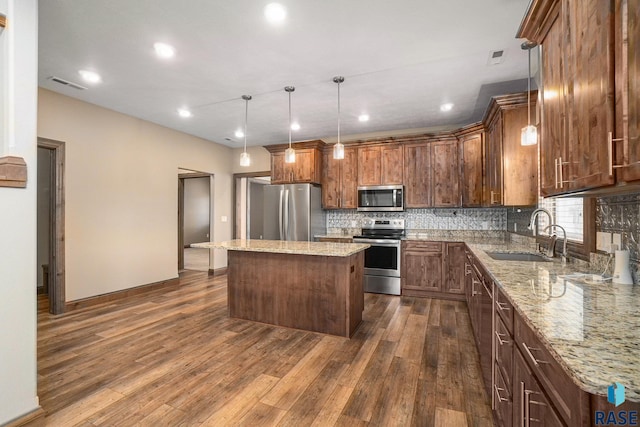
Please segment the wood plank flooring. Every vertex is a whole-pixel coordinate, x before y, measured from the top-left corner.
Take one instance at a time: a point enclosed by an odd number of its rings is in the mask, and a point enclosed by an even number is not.
[[[186,272],[181,277],[180,288],[170,291],[163,290],[57,316],[47,314],[45,298],[39,301],[38,328],[38,395],[49,426],[201,426],[466,426],[493,426],[490,405],[483,388],[477,351],[473,340],[467,308],[462,302],[371,294],[365,294],[364,321],[351,339],[295,330],[228,318],[226,301],[226,276],[208,277],[206,273]]]

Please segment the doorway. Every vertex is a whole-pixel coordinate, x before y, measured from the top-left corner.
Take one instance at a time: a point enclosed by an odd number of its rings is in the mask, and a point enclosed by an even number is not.
[[[263,198],[264,186],[270,184],[270,171],[244,174],[236,174],[234,179],[235,195],[234,236],[238,239],[262,239],[263,231]]]
[[[37,197],[37,294],[45,297],[48,303],[48,311],[52,314],[62,314],[65,310],[65,300],[64,231],[65,227],[64,222],[64,143],[60,141],[38,138]]]
[[[207,242],[212,241],[213,187],[213,175],[185,169],[179,169],[178,179],[178,271],[187,270],[213,272],[212,250],[189,247],[192,243]]]

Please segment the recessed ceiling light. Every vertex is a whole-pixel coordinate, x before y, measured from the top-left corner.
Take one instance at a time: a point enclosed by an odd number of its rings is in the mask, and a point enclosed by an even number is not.
[[[161,58],[172,58],[175,54],[175,48],[172,46],[165,43],[158,42],[154,44],[154,48],[157,56]]]
[[[299,123],[295,122],[291,124],[291,129],[295,131],[300,130],[300,128],[301,128]]]
[[[192,117],[193,114],[189,110],[184,108],[181,108],[177,110],[180,117],[187,118]]]
[[[239,129],[235,131],[235,137],[238,138],[243,138],[244,136],[244,132],[241,130]]]
[[[359,121],[361,122],[365,122],[369,121],[369,117],[370,118],[368,114],[361,114],[358,118]]]
[[[443,112],[446,112],[451,111],[454,105],[455,104],[449,103],[445,103],[440,106],[440,110]]]
[[[264,9],[264,14],[267,20],[272,24],[279,24],[283,22],[286,18],[287,12],[283,5],[276,3],[269,3]]]
[[[79,70],[80,75],[86,82],[91,83],[98,83],[102,81],[100,75],[95,72],[87,70]]]

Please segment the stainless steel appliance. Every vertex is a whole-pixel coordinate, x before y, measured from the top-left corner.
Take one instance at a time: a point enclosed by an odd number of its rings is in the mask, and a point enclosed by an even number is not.
[[[359,186],[357,190],[358,196],[358,200],[357,211],[404,211],[404,193],[402,185],[391,185],[387,186]]]
[[[365,292],[370,292],[397,295],[401,295],[401,240],[405,234],[405,219],[364,219],[362,226],[362,235],[353,237],[355,243],[367,243],[371,246],[365,250],[364,287]]]
[[[284,185],[268,185],[264,187],[263,200],[263,228],[262,238],[269,240],[312,241],[315,234],[326,234],[326,226],[325,215],[321,207],[321,192],[320,187],[310,184],[288,184]]]

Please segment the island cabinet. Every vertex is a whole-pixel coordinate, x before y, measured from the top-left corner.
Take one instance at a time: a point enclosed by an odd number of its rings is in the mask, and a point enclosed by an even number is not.
[[[528,98],[527,93],[519,93],[492,98],[484,121],[487,129],[485,151],[486,167],[485,185],[486,183],[485,206],[528,206],[537,204],[537,183],[538,179],[537,164],[537,146],[521,146],[520,141],[521,129],[528,124]],[[531,94],[531,110],[535,112],[536,92]]]
[[[404,148],[404,174],[405,196],[405,207],[410,208],[439,207],[451,207],[460,206],[458,155],[458,146],[457,139],[450,137],[442,139],[435,138],[425,142],[407,144]]]
[[[337,160],[333,158],[333,153],[332,148],[326,148],[323,153],[322,188],[322,200],[323,208],[328,209],[353,209],[357,208],[357,195],[358,163],[357,148],[347,146],[345,149],[345,155],[344,159]]]
[[[321,140],[293,144],[296,154],[295,163],[285,163],[284,150],[289,146],[284,144],[264,147],[271,152],[271,183],[275,184],[298,183],[309,183],[320,184],[322,172],[322,153],[321,149],[324,144]]]
[[[358,147],[358,186],[384,185],[403,185],[403,145],[395,143],[383,143]]]
[[[426,297],[435,297],[449,299],[464,300],[464,254],[465,244],[456,242],[408,241],[404,241],[402,245],[402,257],[401,278],[402,294],[407,296]]]
[[[460,132],[458,136],[459,146],[459,159],[461,175],[460,183],[461,201],[463,207],[479,207],[483,206],[483,187],[484,165],[484,129],[482,124],[477,124]]]
[[[540,142],[541,164],[541,192],[544,197],[609,186],[615,182],[612,165],[623,146],[622,129],[615,128],[616,80],[614,58],[622,46],[622,36],[615,38],[614,23],[616,14],[613,1],[591,0],[533,0],[516,37],[522,37],[541,44],[542,58],[541,76],[544,95],[541,99],[541,135]],[[623,108],[619,108],[621,125]],[[617,84],[622,85],[624,80],[620,78]]]

